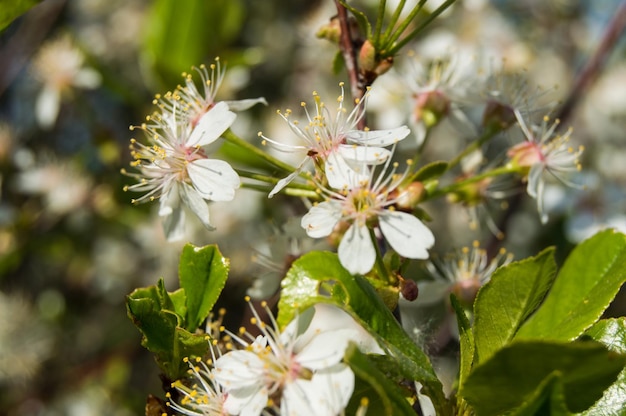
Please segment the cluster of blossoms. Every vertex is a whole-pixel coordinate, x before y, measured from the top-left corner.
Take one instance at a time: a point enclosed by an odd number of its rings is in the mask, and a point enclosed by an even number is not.
[[[289,124],[292,130],[304,143],[299,146],[286,145],[268,138],[261,133],[265,143],[270,143],[281,150],[306,152],[306,157],[294,173],[278,182],[270,194],[272,196],[297,177],[307,162],[312,158],[317,173],[313,180],[326,200],[314,205],[302,219],[301,224],[309,236],[315,238],[327,237],[336,231],[345,230],[338,248],[339,259],[344,267],[353,274],[364,274],[372,270],[377,256],[376,248],[379,244],[375,231],[379,231],[393,249],[402,256],[415,259],[424,259],[428,257],[427,249],[434,244],[434,235],[420,220],[411,214],[397,211],[395,205],[406,195],[398,189],[407,183],[408,174],[396,174],[397,164],[393,164],[393,169],[389,172],[395,145],[411,133],[406,126],[388,130],[357,130],[358,125],[364,114],[368,95],[357,101],[350,113],[344,106],[345,97],[342,84],[342,91],[337,100],[338,106],[334,117],[317,93],[313,93],[315,104],[315,114],[310,114],[303,103],[308,122],[302,127],[298,121],[289,120],[291,112],[279,113]],[[392,151],[386,148],[392,145]]]
[[[353,394],[355,382],[354,372],[342,360],[349,343],[355,343],[362,352],[379,354],[383,353],[373,337],[345,312],[337,307],[325,304],[318,304],[300,314],[281,331],[266,303],[262,305],[269,317],[271,325],[265,324],[252,306],[252,323],[261,334],[255,337],[242,328],[238,334],[226,331],[227,348],[231,349],[223,354],[216,354],[217,340],[213,340],[211,359],[207,364],[200,359],[190,361],[189,382],[175,381],[172,386],[178,393],[179,399],[175,400],[170,394],[169,406],[184,415],[243,415],[278,414],[284,415],[311,414],[332,416],[342,414]],[[365,409],[362,404],[360,411],[364,413]]]
[[[138,183],[125,187],[125,190],[144,192],[142,197],[134,199],[132,203],[160,200],[159,216],[163,218],[165,234],[170,241],[182,238],[185,222],[185,213],[181,202],[188,206],[208,229],[214,228],[210,221],[207,201],[231,201],[234,197],[235,191],[240,185],[240,177],[226,161],[208,158],[208,146],[215,142],[235,121],[236,115],[233,111],[245,110],[258,103],[266,103],[263,98],[234,101],[216,101],[215,96],[224,76],[218,59],[208,68],[203,65],[195,69],[200,76],[203,87],[199,90],[190,74],[184,74],[185,85],[179,85],[175,91],[155,96],[154,104],[160,109],[147,117],[146,122],[137,127],[131,125],[131,130],[138,128],[146,133],[147,145],[131,139],[131,155],[135,160],[130,164],[140,172],[121,172],[137,179]]]

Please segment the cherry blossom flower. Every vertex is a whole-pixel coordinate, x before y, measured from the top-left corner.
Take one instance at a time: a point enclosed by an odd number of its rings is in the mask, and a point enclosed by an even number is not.
[[[349,186],[344,186],[334,191],[326,189],[327,199],[313,206],[302,219],[301,224],[310,237],[317,238],[329,236],[342,221],[350,224],[339,245],[338,252],[340,262],[352,274],[364,274],[370,271],[375,264],[376,252],[371,232],[374,227],[379,229],[391,247],[401,256],[414,259],[428,259],[428,250],[434,243],[434,235],[418,218],[408,213],[395,210],[394,205],[401,196],[392,196],[405,179],[406,174],[400,175],[395,174],[397,163],[390,174],[385,177],[389,162],[375,179],[373,172],[366,180],[350,175],[341,183],[349,182]]]
[[[42,89],[37,98],[35,109],[36,120],[41,127],[48,128],[53,126],[59,113],[62,96],[74,88],[93,89],[99,86],[101,81],[101,76],[96,70],[84,65],[84,55],[73,43],[67,34],[45,44],[36,56],[33,63],[33,75],[42,82]]]
[[[527,194],[537,200],[537,205],[542,223],[546,223],[549,218],[544,208],[543,196],[546,178],[551,176],[566,185],[574,187],[579,186],[567,180],[569,173],[580,171],[581,167],[579,159],[584,149],[581,145],[577,150],[568,145],[572,130],[568,129],[563,135],[554,133],[560,121],[558,120],[548,126],[549,118],[545,116],[541,126],[528,128],[520,113],[516,111],[515,113],[519,124],[527,140],[518,144],[508,150],[507,154],[511,159],[510,163],[521,168],[525,171],[527,183]]]
[[[354,390],[354,372],[341,361],[349,342],[354,342],[365,352],[383,353],[374,339],[347,314],[335,306],[324,304],[318,304],[298,315],[283,331],[279,331],[278,326],[267,306],[263,304],[271,319],[271,326],[264,324],[255,309],[251,308],[254,315],[252,321],[262,334],[255,338],[245,331],[240,331],[241,335],[229,334],[244,348],[225,353],[215,361],[214,376],[228,394],[223,406],[230,414],[259,415],[266,407],[279,408],[281,415],[314,414],[323,416],[340,414],[346,406]]]
[[[216,99],[217,92],[223,82],[225,74],[225,70],[221,67],[219,58],[216,58],[214,63],[208,66],[203,65],[191,68],[199,75],[202,87],[199,89],[194,80],[192,74],[182,73],[185,80],[185,85],[178,85],[176,89],[172,92],[168,92],[163,95],[158,94],[152,102],[165,112],[176,113],[182,123],[189,122],[195,128],[204,114],[205,114],[217,104]],[[258,98],[239,100],[223,101],[231,111],[244,111],[259,103],[267,105],[266,100],[262,97]]]
[[[185,215],[181,203],[185,203],[207,228],[214,229],[209,218],[209,213],[206,201],[231,201],[234,197],[235,191],[240,185],[239,176],[227,162],[216,159],[209,159],[204,147],[216,141],[220,136],[233,122],[236,116],[228,108],[226,103],[220,102],[202,116],[196,127],[192,128],[191,124],[180,123],[177,119],[175,105],[172,113],[155,114],[139,127],[146,133],[149,144],[145,145],[131,139],[131,154],[135,160],[131,165],[138,169],[139,173],[124,173],[139,180],[137,184],[126,186],[124,190],[131,190],[146,193],[141,197],[132,201],[136,203],[160,199],[159,216],[164,217],[164,229],[169,240],[181,239],[184,228]]]
[[[354,176],[361,179],[368,178],[368,171],[362,163],[356,161],[366,161],[370,166],[384,163],[392,153],[383,147],[394,144],[408,136],[410,132],[406,126],[388,130],[357,130],[357,125],[364,115],[367,97],[357,102],[350,113],[344,106],[344,94],[343,83],[341,83],[341,95],[337,98],[338,106],[334,117],[316,92],[313,93],[315,105],[315,113],[311,114],[307,109],[305,102],[300,103],[307,117],[307,122],[302,128],[298,121],[290,121],[291,110],[277,113],[288,123],[290,128],[302,142],[302,145],[289,145],[272,140],[259,132],[264,144],[269,143],[284,152],[301,152],[307,154],[293,173],[278,182],[269,195],[270,198],[280,191],[300,174],[309,160],[313,160],[316,166],[324,172],[324,176],[331,187],[340,188],[346,184],[345,180],[347,176]]]
[[[180,414],[190,416],[226,416],[229,414],[225,409],[224,405],[227,395],[215,378],[213,370],[197,356],[194,362],[186,358],[183,360],[189,364],[189,373],[192,384],[189,386],[179,380],[172,383],[172,387],[177,390],[180,396],[178,401],[172,400],[171,395],[167,394],[168,399],[167,406],[173,409]],[[214,354],[212,347],[210,352]]]

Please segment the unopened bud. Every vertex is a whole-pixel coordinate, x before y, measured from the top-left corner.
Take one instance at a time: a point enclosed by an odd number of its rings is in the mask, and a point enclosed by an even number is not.
[[[374,72],[377,66],[376,55],[376,50],[373,44],[367,39],[363,44],[359,52],[359,68],[363,71],[370,72]]]
[[[448,113],[450,108],[450,101],[442,92],[436,90],[418,94],[417,93],[413,115],[413,116],[416,121],[421,121],[429,128],[434,126],[440,122]]]
[[[396,205],[399,210],[406,211],[412,211],[422,199],[425,193],[425,189],[423,183],[418,181],[415,181],[404,187],[395,191],[398,195],[395,195]]]
[[[401,281],[400,291],[405,300],[412,301],[417,299],[419,291],[417,284],[414,280],[406,279]]]
[[[334,43],[338,44],[340,39],[341,31],[340,24],[338,19],[339,18],[335,17],[330,20],[330,22],[320,27],[316,33],[316,37],[323,39],[326,39]]]
[[[377,65],[374,71],[378,76],[382,75],[388,71],[393,66],[394,60],[391,56],[384,59],[377,63]]]

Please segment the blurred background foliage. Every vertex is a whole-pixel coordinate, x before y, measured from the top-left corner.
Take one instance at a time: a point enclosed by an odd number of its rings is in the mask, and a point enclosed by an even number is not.
[[[128,125],[141,123],[150,111],[153,94],[173,89],[193,65],[210,64],[217,55],[229,68],[218,98],[231,99],[264,96],[271,105],[240,114],[233,130],[257,145],[256,131],[262,130],[272,137],[286,132],[274,110],[297,106],[315,90],[337,96],[337,83],[347,77],[331,72],[336,47],[314,35],[336,13],[331,1],[229,0],[46,0],[11,22],[35,2],[0,2],[0,236],[0,415],[143,415],[146,395],[161,393],[157,369],[150,354],[140,347],[139,334],[127,318],[123,298],[136,287],[154,284],[160,276],[172,287],[177,283],[176,266],[183,245],[165,242],[153,203],[133,207],[122,188],[130,180],[119,173],[130,162]],[[511,71],[523,71],[531,84],[552,88],[552,100],[564,100],[577,72],[597,46],[604,28],[617,7],[618,1],[460,0],[413,46],[425,56],[429,50],[444,52],[445,44],[480,47],[497,61],[503,56]],[[560,244],[561,256],[591,228],[609,224],[626,229],[626,150],[623,145],[626,122],[626,79],[625,48],[621,41],[600,76],[566,122],[575,128],[576,141],[587,146],[584,163],[590,190],[584,193],[559,191],[553,195],[552,221],[541,228],[534,209],[518,210],[510,218],[504,243],[519,259],[551,244]],[[223,303],[231,308],[227,318],[239,324],[243,294],[260,271],[249,259],[256,248],[260,250],[282,221],[303,209],[278,195],[284,206],[270,215],[264,196],[242,189],[233,205],[215,204],[211,211],[219,228],[212,234],[198,228],[189,229],[188,240],[198,245],[216,242],[233,267]],[[489,233],[478,234],[467,229],[467,218],[457,210],[438,211],[432,227],[439,238],[436,249],[443,252],[478,239],[489,240]],[[402,116],[387,112],[372,121],[382,126]],[[374,0],[352,2],[372,15],[377,4]],[[618,304],[611,313],[623,314]]]

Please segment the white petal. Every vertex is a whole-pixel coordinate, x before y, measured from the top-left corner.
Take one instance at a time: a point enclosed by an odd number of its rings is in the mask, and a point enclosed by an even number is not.
[[[416,390],[417,394],[417,398],[420,404],[421,409],[424,416],[436,416],[436,411],[433,404],[431,399],[426,395],[421,392],[423,386],[420,382],[415,382]]]
[[[214,159],[200,159],[187,164],[187,172],[195,188],[204,199],[215,201],[229,201],[233,199],[235,194],[235,189],[239,188],[240,184],[239,177],[232,167],[225,161]]]
[[[160,198],[160,204],[158,214],[160,216],[164,216],[169,215],[176,209],[180,206],[180,200],[178,186],[178,182],[171,182],[172,185],[169,188]]]
[[[298,338],[298,342],[309,343],[311,338],[324,331],[332,331],[342,329],[352,329],[357,333],[349,339],[356,343],[359,348],[362,352],[369,353],[383,354],[383,351],[369,332],[362,327],[351,315],[342,309],[333,305],[323,303],[319,303],[314,306],[315,312],[305,332]]]
[[[182,200],[200,220],[207,229],[214,230],[215,228],[210,222],[208,204],[195,189],[184,182],[181,187],[181,191],[180,195]]]
[[[214,373],[216,381],[227,390],[242,389],[257,385],[263,385],[265,372],[265,363],[256,353],[246,350],[235,350],[227,353],[218,358],[213,365],[215,369]]]
[[[532,198],[537,199],[538,195],[540,194],[539,189],[542,183],[543,165],[539,164],[536,164],[531,167],[528,176],[527,192]]]
[[[203,146],[212,143],[224,133],[232,124],[236,118],[236,114],[229,110],[228,105],[223,102],[219,102],[199,119],[198,123],[190,135],[186,143],[186,147]]]
[[[324,331],[311,338],[307,344],[299,351],[294,348],[297,362],[307,368],[314,370],[326,368],[336,364],[341,361],[350,340],[358,338],[358,332],[354,329],[340,329],[332,331]]]
[[[361,181],[365,181],[369,179],[369,170],[364,162],[358,167],[356,169],[349,165],[339,152],[331,152],[325,162],[325,171],[328,182],[331,187],[339,190],[356,187]]]
[[[374,265],[376,254],[367,225],[358,226],[355,222],[347,231],[343,237],[338,248],[338,255],[341,263],[351,274],[364,274],[370,271]]]
[[[347,140],[361,144],[364,144],[378,146],[389,146],[402,140],[410,134],[410,129],[406,126],[402,126],[397,128],[388,130],[382,130],[364,131],[356,130],[348,132],[346,135]]]
[[[269,192],[268,198],[272,198],[275,194],[279,192],[299,175],[302,169],[305,164],[309,159],[308,155],[299,165],[294,172],[293,172],[286,177],[278,181],[277,183],[270,193]]]
[[[268,104],[264,97],[261,97],[253,99],[248,99],[232,101],[225,101],[225,102],[230,110],[237,112],[246,110],[252,107],[257,104],[261,104],[268,105]]]
[[[182,207],[178,206],[170,213],[164,216],[162,223],[164,231],[165,236],[168,241],[179,241],[184,238],[185,230],[185,215],[184,211]]]
[[[424,123],[420,120],[421,121],[415,121],[410,123],[413,130],[415,139],[417,144],[417,146],[421,146],[424,142],[426,137],[427,131],[427,129]]]
[[[304,215],[301,221],[301,225],[305,230],[308,236],[315,238],[325,237],[331,234],[338,221],[341,219],[341,206],[339,202],[333,201],[325,201],[313,206],[308,213]]]
[[[426,259],[429,255],[427,249],[432,247],[434,243],[434,236],[430,230],[418,219],[411,214],[395,211],[387,211],[379,216],[379,220],[380,228],[385,238],[394,250],[400,255],[404,257],[416,259]]]
[[[35,109],[35,116],[40,126],[47,129],[53,126],[57,118],[59,111],[61,98],[59,89],[54,88],[44,87],[37,98]]]
[[[342,145],[337,149],[340,155],[349,162],[354,161],[360,164],[377,165],[384,163],[392,154],[389,150],[379,147],[348,145]]]
[[[228,413],[230,415],[253,416],[258,416],[267,405],[268,397],[268,390],[263,386],[256,385],[245,388],[232,390],[228,391],[226,399],[224,403],[224,408]]]
[[[319,393],[320,397],[319,405],[326,411],[328,415],[333,415],[341,414],[347,405],[354,391],[355,381],[355,377],[350,367],[344,364],[338,364],[330,368],[318,371],[313,376],[311,382]]]

